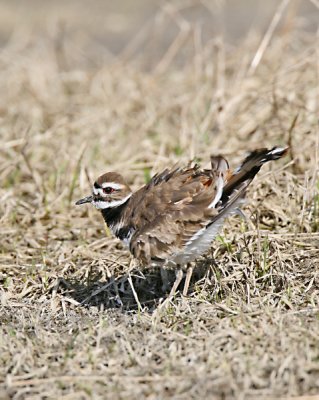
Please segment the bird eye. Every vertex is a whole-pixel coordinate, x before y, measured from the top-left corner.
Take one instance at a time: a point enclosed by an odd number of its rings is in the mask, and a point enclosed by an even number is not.
[[[103,187],[103,191],[105,194],[109,194],[113,192],[115,190],[111,187],[105,187],[104,189]]]

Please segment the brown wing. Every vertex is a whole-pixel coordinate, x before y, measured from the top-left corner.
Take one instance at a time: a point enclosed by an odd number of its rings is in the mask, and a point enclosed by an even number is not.
[[[230,173],[227,161],[220,156],[211,158],[212,170],[201,170],[197,167],[183,169],[167,170],[153,178],[150,184],[136,193],[136,197],[139,206],[133,210],[132,217],[136,230],[131,240],[130,249],[133,254],[145,264],[155,261],[163,261],[182,249],[183,245],[202,227],[206,227],[208,235],[210,226],[221,221],[228,215],[236,209],[245,195],[246,189],[263,164],[270,161],[279,159],[287,153],[287,148],[275,147],[271,149],[258,149],[251,153],[234,173]]]
[[[148,264],[154,260],[158,262],[163,261],[173,254],[182,249],[183,245],[200,229],[209,223],[217,213],[216,208],[208,208],[217,194],[216,184],[221,172],[221,165],[219,169],[209,170],[202,170],[197,166],[183,169],[167,170],[159,175],[154,176],[150,183],[135,194],[135,200],[139,206],[132,211],[131,219],[136,230],[131,240],[130,247],[131,253],[144,264]]]

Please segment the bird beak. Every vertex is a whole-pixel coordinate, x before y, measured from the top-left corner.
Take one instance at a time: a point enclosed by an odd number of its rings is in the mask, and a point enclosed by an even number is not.
[[[91,195],[86,197],[85,197],[79,200],[74,204],[76,205],[80,205],[86,203],[91,203],[93,200],[93,196]]]

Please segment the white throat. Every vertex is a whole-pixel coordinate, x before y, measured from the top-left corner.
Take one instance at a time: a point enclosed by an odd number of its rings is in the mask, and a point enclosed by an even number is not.
[[[129,195],[124,198],[120,200],[116,200],[110,201],[111,202],[101,200],[95,201],[93,199],[92,204],[98,209],[104,209],[117,207],[123,204],[131,197],[132,193],[129,194]]]

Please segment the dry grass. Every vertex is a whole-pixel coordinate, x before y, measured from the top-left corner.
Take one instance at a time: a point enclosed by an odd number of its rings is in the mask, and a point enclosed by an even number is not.
[[[107,64],[77,66],[78,47],[49,34],[41,37],[15,34],[0,54],[0,136],[0,194],[1,236],[0,259],[1,304],[0,315],[0,398],[31,399],[146,398],[150,399],[231,398],[271,398],[319,393],[319,224],[318,129],[319,73],[318,38],[297,28],[293,17],[283,23],[280,31],[270,32],[265,45],[255,57],[261,38],[252,34],[237,48],[228,46],[220,39],[202,42],[196,26],[184,25],[180,14],[170,10],[181,30],[168,52],[159,56],[154,66],[143,72],[144,55],[120,57]],[[230,218],[208,256],[199,261],[192,284],[192,294],[186,299],[178,295],[167,310],[157,311],[157,305],[163,295],[158,270],[138,270],[120,243],[108,235],[97,211],[88,207],[76,208],[73,202],[90,191],[90,184],[98,174],[111,169],[123,172],[134,188],[143,184],[152,173],[179,160],[184,162],[195,157],[206,163],[211,153],[224,153],[235,166],[247,150],[263,146],[288,144],[292,147],[288,158],[264,168],[251,186],[245,211],[249,219]],[[138,310],[129,280],[129,272],[142,308]],[[150,43],[156,43],[155,31]]]

